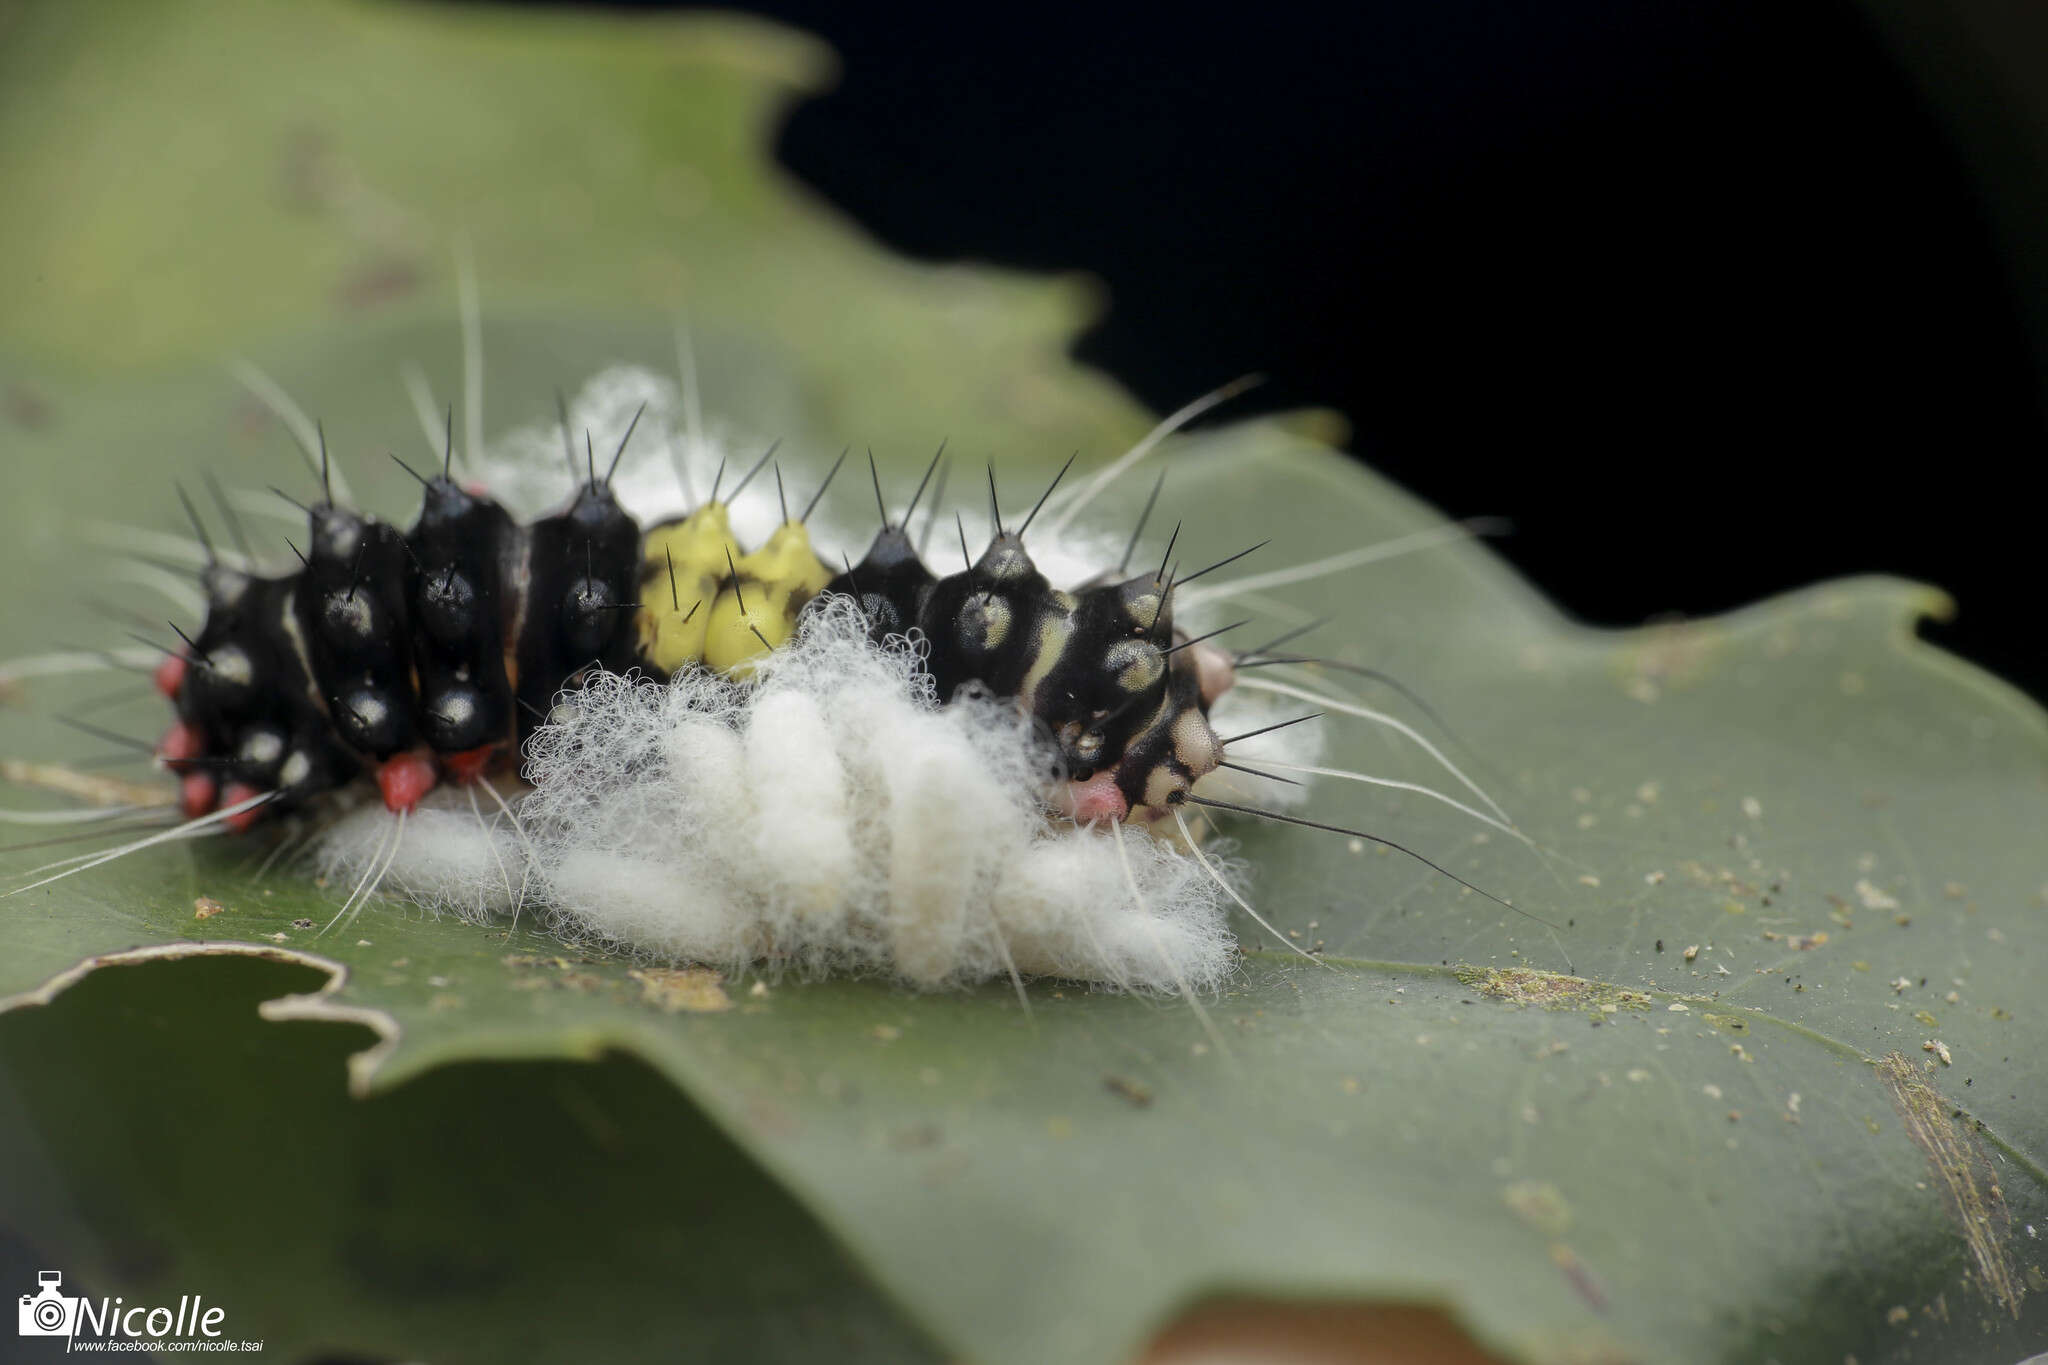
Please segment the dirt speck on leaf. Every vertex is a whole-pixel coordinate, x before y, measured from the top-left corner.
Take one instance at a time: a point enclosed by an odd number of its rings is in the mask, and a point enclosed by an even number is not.
[[[1572,1219],[1571,1207],[1553,1182],[1526,1180],[1510,1184],[1502,1188],[1502,1199],[1518,1217],[1536,1231],[1549,1238],[1560,1238],[1570,1227]]]
[[[1656,702],[1666,691],[1684,689],[1702,680],[1724,642],[1724,631],[1705,623],[1680,621],[1652,625],[1639,632],[1633,645],[1619,652],[1619,683],[1626,694],[1644,704]]]
[[[733,1002],[723,988],[721,974],[704,968],[668,969],[647,968],[630,971],[631,978],[642,983],[642,1000],[669,1013],[685,1012],[698,1013],[720,1012],[733,1008]]]
[[[1604,1313],[1608,1305],[1607,1295],[1599,1281],[1571,1247],[1560,1241],[1553,1241],[1550,1245],[1551,1259],[1582,1299],[1596,1312]]]
[[[1143,1084],[1127,1077],[1112,1074],[1104,1076],[1104,1086],[1112,1094],[1139,1108],[1148,1108],[1153,1102],[1153,1092]]]
[[[545,957],[529,954],[512,954],[499,959],[505,967],[516,969],[508,985],[514,990],[533,991],[558,988],[587,993],[602,988],[607,984],[606,979],[594,973],[579,970],[565,958],[559,956]]]

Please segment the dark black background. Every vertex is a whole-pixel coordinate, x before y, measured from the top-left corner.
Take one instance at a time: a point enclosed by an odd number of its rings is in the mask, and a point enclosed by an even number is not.
[[[1354,452],[1453,515],[1506,514],[1518,529],[1500,548],[1577,616],[1609,625],[1723,609],[1828,576],[1880,569],[1937,583],[1956,595],[1963,614],[1934,637],[2048,697],[2032,532],[2040,514],[2018,488],[2043,467],[2044,423],[2032,358],[1980,204],[1955,149],[1853,4],[1784,0],[1426,0],[1371,0],[1342,9],[891,5],[771,0],[741,7],[818,33],[844,58],[840,88],[794,113],[778,149],[789,167],[901,252],[1092,272],[1107,282],[1112,311],[1079,349],[1162,411],[1246,371],[1271,377],[1238,411],[1318,403],[1352,418]]]

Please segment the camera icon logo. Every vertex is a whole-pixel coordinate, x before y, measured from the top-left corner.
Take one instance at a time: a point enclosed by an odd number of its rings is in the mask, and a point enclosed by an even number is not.
[[[37,1295],[20,1295],[18,1310],[18,1333],[24,1336],[65,1336],[70,1334],[77,1319],[80,1298],[58,1293],[63,1274],[58,1271],[40,1271],[38,1275],[39,1288]]]

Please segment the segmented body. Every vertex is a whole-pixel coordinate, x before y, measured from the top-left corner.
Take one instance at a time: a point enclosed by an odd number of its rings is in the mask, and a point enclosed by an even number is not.
[[[392,810],[410,809],[440,780],[466,781],[512,760],[561,694],[593,668],[665,678],[699,667],[744,679],[756,657],[789,641],[805,606],[822,593],[844,593],[859,602],[873,637],[918,636],[940,702],[967,690],[1014,700],[1056,743],[1065,769],[1049,787],[1054,807],[1084,822],[1174,805],[1222,756],[1205,714],[1221,685],[1214,657],[1174,644],[1170,583],[1149,576],[1058,590],[1036,569],[1017,531],[1000,531],[967,569],[934,576],[899,525],[884,525],[860,561],[834,574],[816,554],[802,520],[789,518],[752,552],[733,540],[727,504],[714,497],[684,517],[642,530],[593,471],[563,510],[522,526],[488,495],[443,475],[426,480],[423,510],[409,533],[326,500],[310,509],[309,547],[299,574],[263,579],[216,561],[204,573],[210,608],[203,628],[158,676],[179,714],[160,751],[181,777],[188,816],[243,803],[231,826],[293,809],[373,771]]]

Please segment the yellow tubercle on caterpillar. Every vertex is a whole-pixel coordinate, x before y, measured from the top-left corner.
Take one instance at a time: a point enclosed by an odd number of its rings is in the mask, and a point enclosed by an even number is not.
[[[790,599],[791,611],[798,610],[830,582],[834,575],[815,554],[803,523],[791,519],[778,528],[759,549],[738,561],[739,573],[765,583],[768,592]]]
[[[727,504],[709,502],[681,520],[651,528],[644,541],[640,611],[636,614],[641,656],[650,668],[669,675],[697,662],[719,672],[745,676],[754,657],[786,643],[794,633],[797,613],[830,582],[831,573],[815,555],[803,524],[793,520],[778,528],[758,550],[743,555],[732,535]]]
[[[705,665],[717,671],[744,678],[754,658],[786,643],[794,634],[798,612],[830,582],[831,574],[813,552],[805,525],[792,519],[779,527],[759,549],[733,562],[734,575],[719,593],[712,608],[703,654]]]
[[[652,668],[669,675],[703,659],[713,607],[739,549],[731,534],[728,505],[720,502],[709,502],[681,519],[651,528],[644,538],[640,596],[642,606],[636,617],[641,658]]]

